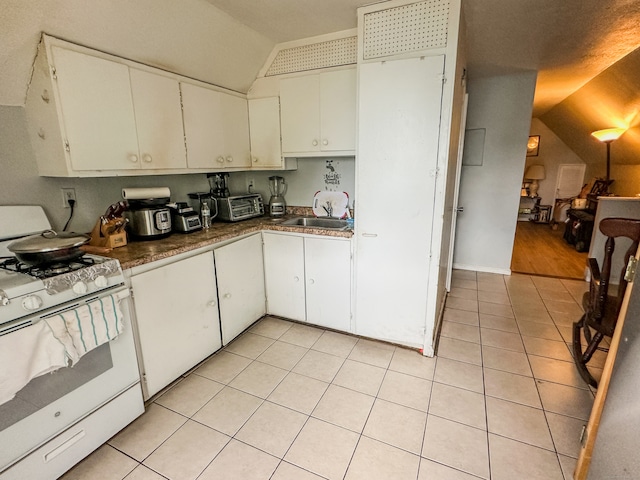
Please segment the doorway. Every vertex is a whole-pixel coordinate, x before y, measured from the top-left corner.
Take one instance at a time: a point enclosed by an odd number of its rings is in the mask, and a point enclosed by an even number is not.
[[[584,274],[588,253],[576,251],[574,246],[570,245],[564,241],[563,237],[565,225],[564,223],[555,224],[555,229],[549,224],[545,224],[528,221],[517,221],[511,265],[511,272],[554,277],[576,279],[580,280],[584,279]]]

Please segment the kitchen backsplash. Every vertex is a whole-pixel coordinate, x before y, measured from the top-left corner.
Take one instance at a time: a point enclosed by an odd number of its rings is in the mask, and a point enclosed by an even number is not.
[[[146,187],[169,186],[172,201],[188,201],[188,192],[209,191],[209,185],[205,174],[94,178],[61,178],[39,177],[36,167],[36,162],[27,132],[26,116],[23,107],[0,106],[0,163],[2,170],[0,177],[0,205],[42,205],[54,228],[62,229],[71,210],[63,207],[61,188],[75,188],[77,201],[76,210],[69,229],[80,232],[89,232],[98,218],[109,205],[121,199],[121,189],[125,187]],[[355,157],[335,159],[312,158],[298,159],[298,169],[290,171],[235,172],[230,175],[230,189],[233,194],[247,192],[247,181],[253,179],[255,187],[252,191],[261,193],[266,205],[269,199],[268,176],[279,175],[285,178],[288,188],[285,198],[288,205],[311,206],[313,195],[319,190],[347,191],[352,205],[355,182]]]

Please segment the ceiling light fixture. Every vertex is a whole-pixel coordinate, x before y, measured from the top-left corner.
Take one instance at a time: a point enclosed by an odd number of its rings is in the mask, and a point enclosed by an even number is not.
[[[600,141],[606,144],[606,150],[607,154],[606,159],[606,175],[605,179],[607,183],[606,187],[607,191],[610,183],[610,144],[614,141],[618,139],[626,130],[625,128],[610,128],[592,132],[591,135]]]

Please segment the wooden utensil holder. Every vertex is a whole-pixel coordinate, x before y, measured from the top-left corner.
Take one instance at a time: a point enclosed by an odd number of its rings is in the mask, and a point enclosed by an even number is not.
[[[102,219],[99,218],[94,227],[90,235],[91,239],[89,243],[90,246],[111,249],[127,245],[127,237],[125,231],[110,233],[103,233],[109,228],[102,228],[106,225],[102,223]],[[112,220],[106,224],[107,226],[114,221]]]

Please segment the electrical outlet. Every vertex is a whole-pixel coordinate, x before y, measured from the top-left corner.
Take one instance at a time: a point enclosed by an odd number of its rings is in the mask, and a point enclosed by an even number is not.
[[[255,184],[255,183],[254,179],[248,179],[247,182],[247,191],[250,192],[254,188]]]
[[[73,188],[63,188],[61,189],[63,200],[63,207],[66,208],[70,208],[69,201],[70,200],[76,201],[76,196],[75,189]]]

